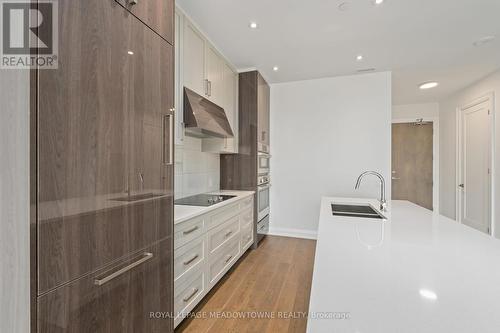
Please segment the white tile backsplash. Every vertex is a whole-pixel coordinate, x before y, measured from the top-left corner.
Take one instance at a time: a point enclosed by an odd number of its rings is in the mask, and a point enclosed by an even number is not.
[[[184,144],[175,147],[175,197],[180,198],[205,192],[216,191],[220,189],[220,154],[206,153],[201,151],[202,144],[200,139],[189,137],[185,137]]]
[[[207,185],[208,191],[216,191],[220,189],[220,173],[218,172],[211,172],[207,174]]]
[[[188,196],[206,192],[208,192],[208,174],[202,173],[194,173],[190,174],[183,174],[182,179],[183,184],[181,196]]]

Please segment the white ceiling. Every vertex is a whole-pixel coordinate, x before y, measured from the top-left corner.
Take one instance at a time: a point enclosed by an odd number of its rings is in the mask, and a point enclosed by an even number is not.
[[[239,69],[256,68],[272,83],[355,74],[359,69],[374,68],[378,71],[393,70],[393,104],[406,104],[438,101],[452,93],[467,86],[494,71],[500,67],[500,0],[386,0],[381,6],[375,6],[371,0],[346,0],[349,4],[348,11],[340,11],[337,6],[345,1],[331,0],[178,0],[176,1],[210,38],[224,55]],[[425,81],[439,81],[440,87],[424,92],[416,86]],[[493,42],[477,47],[472,44],[483,36],[497,36]],[[258,22],[260,28],[253,30],[248,27],[250,21]],[[359,63],[355,59],[358,54],[364,54],[365,60]],[[271,70],[275,65],[280,67],[278,73]]]

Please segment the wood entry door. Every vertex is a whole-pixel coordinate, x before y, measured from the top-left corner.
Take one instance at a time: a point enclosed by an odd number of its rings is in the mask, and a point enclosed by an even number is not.
[[[407,200],[428,209],[433,210],[433,123],[400,123],[392,125],[392,200]]]

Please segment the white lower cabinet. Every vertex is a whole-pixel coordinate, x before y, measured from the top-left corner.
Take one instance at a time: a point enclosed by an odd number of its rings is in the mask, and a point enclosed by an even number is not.
[[[253,225],[252,223],[248,223],[248,224],[241,226],[241,237],[240,244],[241,250],[247,249],[253,242]]]
[[[211,256],[209,258],[207,274],[208,281],[208,285],[212,288],[222,277],[236,261],[240,256],[240,244],[238,238],[234,238],[234,239],[222,247]]]
[[[208,240],[208,252],[210,255],[214,253],[222,246],[238,236],[238,232],[240,227],[240,223],[239,222],[240,216],[236,216],[231,218],[219,226],[209,231],[207,236]]]
[[[174,323],[176,327],[237,261],[241,256],[253,243],[253,195],[231,204],[212,211],[208,213],[180,223],[174,226],[174,305],[175,316]]]
[[[174,257],[174,281],[179,280],[182,276],[186,274],[192,270],[196,270],[198,268],[202,265],[205,258],[205,240],[203,236],[175,250]]]
[[[205,269],[201,266],[199,269],[192,271],[184,276],[180,279],[174,282],[174,310],[175,316],[174,323],[176,327],[184,318],[198,303],[207,293],[206,285],[207,281]]]

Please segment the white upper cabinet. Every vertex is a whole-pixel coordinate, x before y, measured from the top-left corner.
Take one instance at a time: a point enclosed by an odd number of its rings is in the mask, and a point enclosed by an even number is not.
[[[203,35],[196,27],[180,10],[176,9],[176,37],[175,41],[176,49],[176,75],[175,79],[176,99],[176,144],[183,144],[184,136],[183,109],[183,88],[186,87],[224,108],[235,138],[208,138],[202,140],[202,150],[206,152],[221,153],[238,153],[238,104],[237,100],[238,82],[238,75],[234,68]]]
[[[224,72],[224,66],[225,64],[223,60],[214,49],[214,48],[207,44],[206,51],[206,72],[208,99],[220,106],[224,108],[224,100],[225,88],[223,80]]]
[[[234,71],[227,63],[223,63],[222,78],[223,95],[221,97],[221,104],[218,104],[223,107],[234,134],[234,138],[220,139],[216,138],[208,139],[204,139],[202,143],[202,150],[206,152],[227,153],[229,154],[238,153],[238,110],[238,102],[237,98],[238,82],[238,73]]]
[[[184,85],[188,88],[203,96],[207,96],[207,89],[205,71],[205,40],[202,35],[198,32],[188,20],[184,18],[184,36],[182,48],[182,57],[183,61],[182,68],[182,73]]]
[[[175,70],[174,89],[175,93],[174,98],[176,126],[175,129],[175,144],[178,145],[182,144],[184,140],[184,133],[183,108],[181,104],[182,99],[181,92],[182,85],[181,66],[183,60],[181,56],[181,52],[183,39],[181,37],[183,34],[183,22],[182,17],[176,10],[175,15],[175,34],[174,38],[175,52]]]

